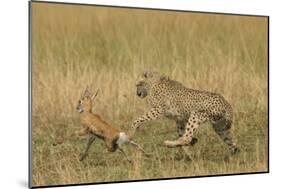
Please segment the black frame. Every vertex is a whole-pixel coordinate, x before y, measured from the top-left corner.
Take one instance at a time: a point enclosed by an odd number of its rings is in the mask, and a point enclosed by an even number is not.
[[[269,74],[270,66],[269,68],[270,56],[270,49],[269,51],[270,43],[270,17],[266,15],[257,15],[243,14],[231,13],[200,11],[183,10],[167,9],[152,8],[138,7],[132,7],[112,5],[88,4],[84,3],[78,3],[62,2],[48,1],[32,0],[28,2],[28,24],[29,22],[28,31],[28,92],[28,145],[28,188],[45,188],[54,187],[77,186],[92,185],[103,184],[122,183],[137,182],[148,181],[171,180],[180,179],[210,177],[233,176],[270,173],[270,137],[270,121],[269,117],[270,113],[270,103],[269,92],[270,84],[269,80],[270,78]],[[207,14],[224,15],[256,17],[262,17],[267,18],[267,43],[268,41],[267,48],[267,70],[268,76],[267,80],[268,88],[268,99],[267,97],[268,105],[268,130],[267,137],[268,135],[267,148],[267,154],[268,158],[267,165],[267,171],[254,172],[238,173],[207,175],[189,176],[183,177],[161,178],[149,179],[135,180],[113,181],[104,182],[84,183],[74,184],[54,185],[32,186],[32,137],[32,101],[32,3],[46,3],[53,4],[76,5],[101,7],[118,8],[137,9],[146,10],[169,11],[179,12],[198,13]]]

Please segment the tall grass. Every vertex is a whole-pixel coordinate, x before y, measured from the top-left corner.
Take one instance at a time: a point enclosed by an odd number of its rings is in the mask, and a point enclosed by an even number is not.
[[[267,76],[267,19],[262,17],[230,16],[193,13],[184,13],[148,10],[144,10],[36,3],[32,3],[32,93],[33,97],[32,120],[33,185],[62,184],[152,178],[263,171],[267,170],[268,93]],[[100,92],[93,109],[110,123],[124,128],[147,110],[146,104],[135,96],[135,79],[146,68],[156,70],[182,83],[189,88],[208,90],[222,94],[233,106],[235,118],[233,129],[233,135],[242,151],[234,157],[229,157],[226,147],[219,139],[208,125],[200,128],[196,134],[200,141],[191,149],[192,161],[185,158],[177,159],[179,149],[168,149],[162,146],[164,139],[176,138],[176,130],[173,122],[165,119],[147,124],[137,133],[136,140],[144,146],[146,150],[153,152],[153,157],[147,159],[128,147],[130,154],[136,160],[133,165],[127,164],[121,154],[106,152],[102,143],[96,142],[88,158],[83,162],[78,162],[78,157],[85,145],[85,138],[79,138],[72,133],[81,128],[75,106],[87,84],[94,90],[100,88]],[[58,141],[63,144],[53,146]]]

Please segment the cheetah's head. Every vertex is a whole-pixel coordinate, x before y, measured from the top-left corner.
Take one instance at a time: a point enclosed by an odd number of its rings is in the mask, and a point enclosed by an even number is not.
[[[150,71],[144,71],[138,78],[136,82],[137,91],[136,92],[137,96],[144,98],[148,95],[151,88],[151,86],[165,78],[167,77],[163,76],[157,72],[152,71],[148,70]]]

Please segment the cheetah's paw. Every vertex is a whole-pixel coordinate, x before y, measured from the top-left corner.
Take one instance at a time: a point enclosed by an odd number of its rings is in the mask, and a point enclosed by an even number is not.
[[[163,144],[167,147],[171,147],[169,148],[180,146],[182,145],[177,141],[173,141],[167,140],[163,142],[165,143]]]

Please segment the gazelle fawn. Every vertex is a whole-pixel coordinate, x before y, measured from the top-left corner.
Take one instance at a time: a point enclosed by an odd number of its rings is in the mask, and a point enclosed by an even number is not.
[[[82,97],[78,102],[76,109],[80,114],[80,120],[83,125],[83,129],[81,130],[80,135],[84,135],[87,134],[88,136],[86,148],[84,152],[80,158],[80,162],[86,157],[90,147],[96,138],[102,139],[105,143],[108,151],[113,152],[117,150],[123,153],[128,161],[131,162],[131,160],[122,148],[122,144],[130,144],[136,147],[140,150],[147,155],[143,149],[135,142],[128,137],[125,133],[118,128],[114,127],[105,121],[98,115],[92,112],[92,108],[94,100],[98,93],[98,91],[94,94],[91,93],[87,87]]]

